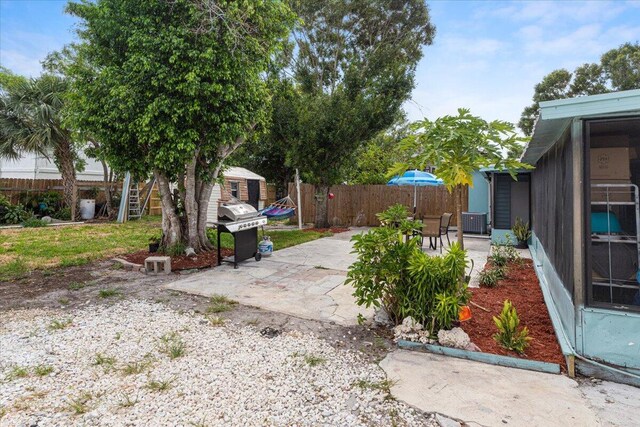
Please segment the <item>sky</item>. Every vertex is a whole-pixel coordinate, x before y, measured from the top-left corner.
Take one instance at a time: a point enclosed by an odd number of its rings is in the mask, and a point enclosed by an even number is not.
[[[459,107],[470,108],[472,113],[488,120],[499,119],[517,123],[522,109],[531,103],[534,85],[550,72],[559,68],[573,69],[582,63],[597,62],[603,53],[624,43],[640,41],[640,0],[595,1],[440,1],[427,1],[431,12],[431,19],[437,30],[433,45],[424,47],[424,56],[416,70],[416,85],[411,98],[404,106],[410,121],[426,117],[433,119],[448,114],[454,114]],[[0,0],[0,64],[19,74],[36,77],[41,71],[40,63],[50,51],[57,50],[74,39],[73,27],[77,21],[64,13],[65,0]]]

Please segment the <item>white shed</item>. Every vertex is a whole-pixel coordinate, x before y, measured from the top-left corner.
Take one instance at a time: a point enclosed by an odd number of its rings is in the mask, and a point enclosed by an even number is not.
[[[267,190],[265,178],[247,169],[239,167],[230,167],[223,172],[224,178],[224,183],[221,187],[218,183],[214,186],[209,203],[207,217],[207,222],[210,223],[217,221],[217,213],[219,204],[235,198],[244,202],[250,204],[259,210],[264,208],[267,198]]]

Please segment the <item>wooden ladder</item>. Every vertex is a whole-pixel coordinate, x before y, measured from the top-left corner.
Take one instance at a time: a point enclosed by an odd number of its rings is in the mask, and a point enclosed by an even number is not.
[[[139,193],[139,186],[137,182],[131,185],[129,192],[129,204],[128,217],[129,219],[140,218],[141,216],[141,211]]]

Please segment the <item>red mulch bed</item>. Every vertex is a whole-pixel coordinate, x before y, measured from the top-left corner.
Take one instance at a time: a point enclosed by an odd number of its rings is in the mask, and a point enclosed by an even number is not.
[[[470,288],[473,295],[471,301],[491,311],[489,313],[471,304],[472,318],[468,321],[462,323],[461,327],[470,337],[473,342],[484,352],[560,364],[565,371],[565,361],[550,318],[537,277],[533,268],[531,260],[525,258],[523,266],[510,265],[507,275],[495,288]],[[493,335],[498,332],[492,316],[499,316],[505,299],[510,299],[517,311],[520,321],[520,327],[527,326],[531,339],[530,344],[525,351],[526,355],[519,355],[514,352],[505,350],[493,339]]]
[[[350,230],[348,228],[336,227],[332,227],[328,228],[306,228],[302,230],[305,231],[313,231],[322,233],[326,232],[339,233],[345,232]]]
[[[172,271],[178,271],[182,270],[207,268],[217,266],[217,250],[214,250],[200,254],[194,257],[188,257],[185,255],[175,256],[171,257],[171,263]],[[150,253],[147,251],[140,251],[122,256],[122,258],[130,262],[144,265],[144,261],[147,257],[163,255],[159,253]],[[221,251],[222,256],[226,257],[234,254],[233,250],[223,248]]]

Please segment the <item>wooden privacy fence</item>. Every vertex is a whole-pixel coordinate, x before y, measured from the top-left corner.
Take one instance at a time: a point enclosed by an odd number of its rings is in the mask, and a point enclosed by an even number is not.
[[[405,205],[409,210],[413,210],[414,186],[360,185],[337,185],[330,188],[335,197],[328,201],[328,218],[331,225],[348,226],[375,226],[379,225],[376,214],[385,210],[390,206],[399,203]],[[455,203],[453,194],[450,194],[444,186],[436,187],[417,187],[417,216],[440,215],[446,212],[455,213]],[[301,184],[302,216],[304,223],[313,223],[315,218],[315,190],[312,184]],[[294,184],[289,184],[289,195],[298,205],[296,191]],[[463,196],[463,211],[468,210],[468,189],[465,188]],[[452,220],[452,225],[456,225],[455,214]]]
[[[63,188],[63,181],[60,179],[28,179],[6,178],[0,178],[0,193],[9,199],[13,203],[17,203],[22,194],[41,194],[50,191],[54,191],[62,194]],[[96,188],[101,193],[103,189],[103,183],[100,181],[77,181],[76,184],[82,198],[82,192],[88,190]],[[121,187],[121,183],[117,183],[116,188],[120,191]]]

